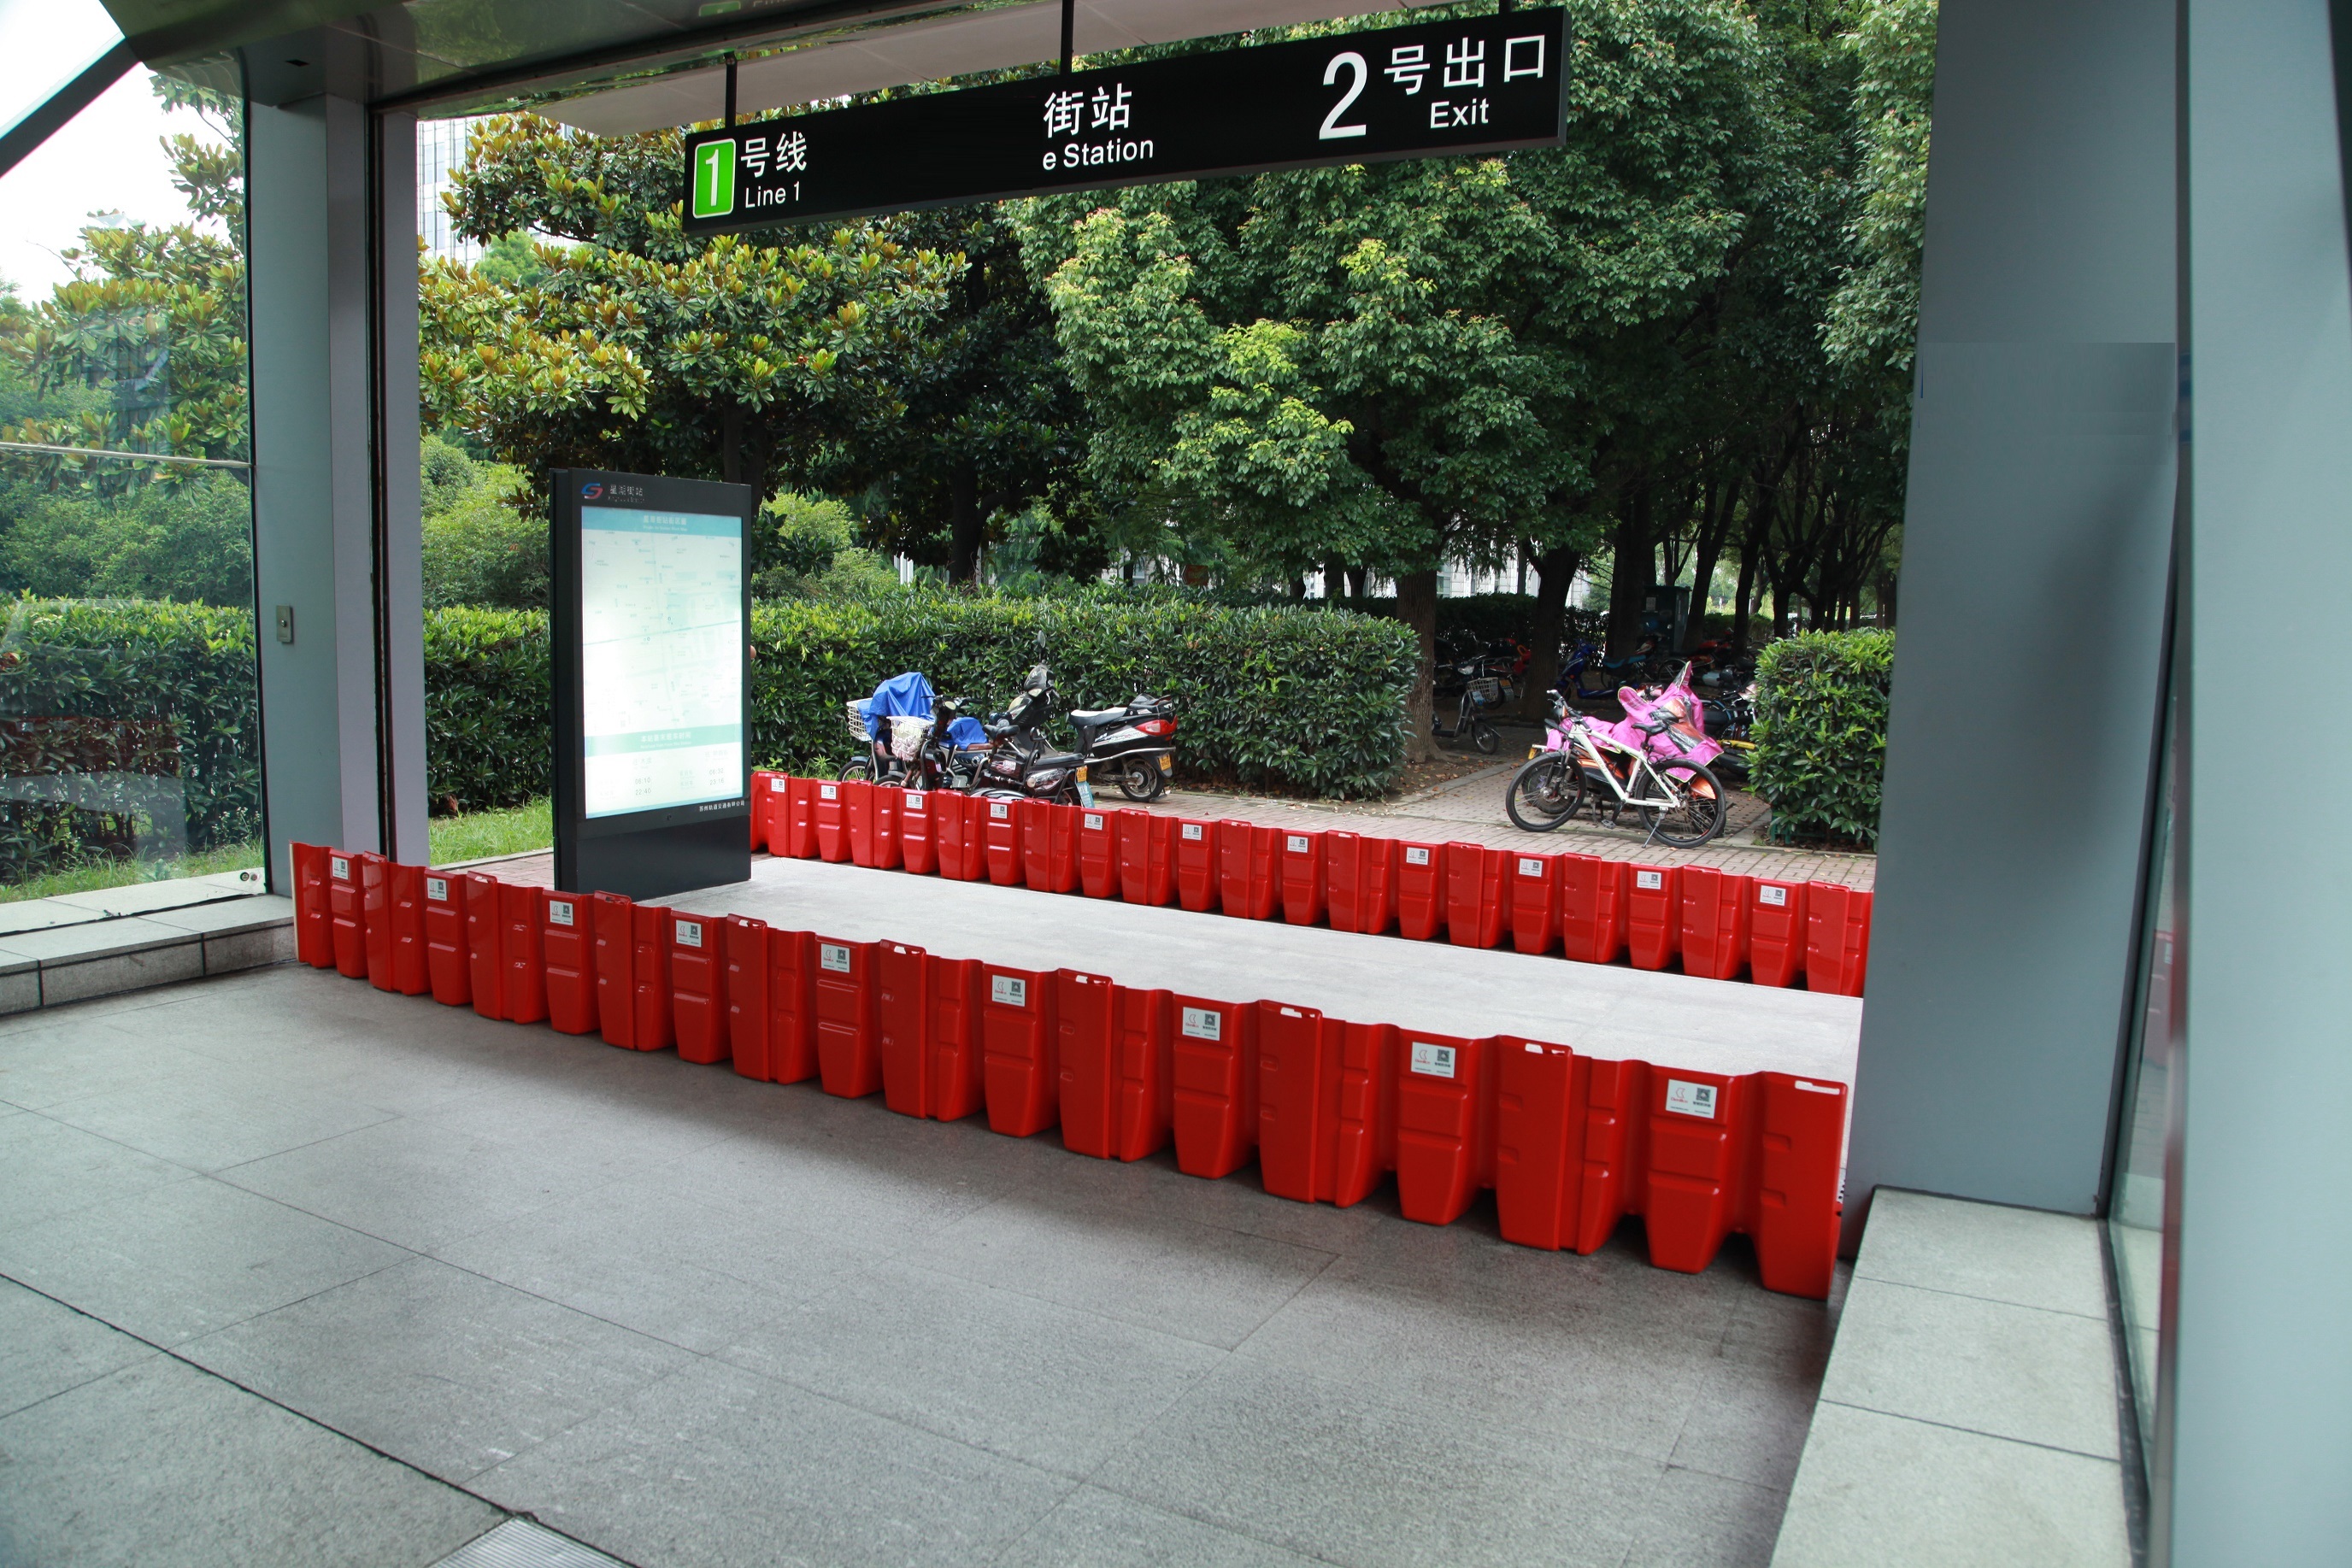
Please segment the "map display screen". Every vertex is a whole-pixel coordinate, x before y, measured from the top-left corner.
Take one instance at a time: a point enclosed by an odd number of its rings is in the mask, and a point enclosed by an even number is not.
[[[582,505],[580,516],[581,653],[584,817],[594,819],[739,798],[746,786],[743,712],[743,524],[739,516]]]

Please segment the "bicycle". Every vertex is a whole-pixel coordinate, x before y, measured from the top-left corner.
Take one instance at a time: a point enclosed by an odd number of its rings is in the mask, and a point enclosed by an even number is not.
[[[1706,763],[1688,757],[1661,758],[1603,732],[1588,716],[1571,710],[1564,698],[1554,697],[1554,727],[1548,745],[1517,770],[1506,795],[1506,810],[1513,824],[1527,831],[1552,831],[1578,814],[1589,789],[1603,785],[1613,798],[1596,800],[1596,811],[1634,810],[1648,829],[1648,840],[1681,848],[1698,848],[1722,832],[1727,821],[1725,788]]]
[[[1500,734],[1486,716],[1485,709],[1502,701],[1502,681],[1496,676],[1472,674],[1476,660],[1454,666],[1454,673],[1463,677],[1458,689],[1458,700],[1452,728],[1443,727],[1433,704],[1431,728],[1433,738],[1450,741],[1467,734],[1473,745],[1483,754],[1493,755],[1499,749]]]

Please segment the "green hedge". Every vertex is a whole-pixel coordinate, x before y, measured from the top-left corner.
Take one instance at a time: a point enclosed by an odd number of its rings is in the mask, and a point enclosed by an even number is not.
[[[1184,600],[1021,599],[922,592],[868,602],[763,602],[753,611],[753,756],[760,764],[809,772],[835,770],[855,750],[841,708],[891,675],[914,668],[979,714],[1003,707],[1037,653],[1038,634],[1069,706],[1108,706],[1146,688],[1179,702],[1181,772],[1338,797],[1373,795],[1393,785],[1403,764],[1403,702],[1414,671],[1411,637],[1401,626],[1370,617],[1291,607],[1227,607]],[[448,610],[427,615],[426,647],[431,789],[436,809],[508,806],[546,791],[546,619],[538,612]]]
[[[26,597],[10,605],[0,642],[0,772],[16,779],[57,779],[54,789],[72,800],[0,800],[0,876],[12,881],[97,856],[127,855],[137,835],[143,779],[177,779],[184,804],[188,849],[204,850],[249,840],[260,832],[258,718],[253,619],[250,611],[165,601],[42,600]]]
[[[1759,662],[1754,788],[1772,807],[1771,835],[1781,841],[1826,838],[1874,846],[1878,830],[1895,635],[1890,630],[1808,632],[1770,643]]]

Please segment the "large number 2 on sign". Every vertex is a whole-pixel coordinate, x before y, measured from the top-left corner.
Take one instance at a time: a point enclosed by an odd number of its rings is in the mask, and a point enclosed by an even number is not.
[[[1324,86],[1333,85],[1343,67],[1352,69],[1352,83],[1321,124],[1318,139],[1328,140],[1359,137],[1368,134],[1365,124],[1342,125],[1336,123],[1363,91],[1369,78],[1369,64],[1360,53],[1347,51],[1337,55],[1328,62],[1323,79]]]

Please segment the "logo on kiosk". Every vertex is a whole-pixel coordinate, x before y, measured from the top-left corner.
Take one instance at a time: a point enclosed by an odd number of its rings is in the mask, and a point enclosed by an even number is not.
[[[595,500],[603,496],[604,488],[602,484],[597,482],[589,482],[583,486],[581,493],[582,498],[585,500]]]

